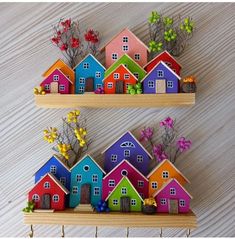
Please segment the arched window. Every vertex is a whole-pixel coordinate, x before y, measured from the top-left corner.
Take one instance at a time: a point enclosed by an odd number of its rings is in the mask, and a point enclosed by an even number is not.
[[[38,194],[34,194],[32,197],[32,199],[34,202],[38,202],[40,199],[39,195]]]
[[[126,141],[124,142],[119,146],[123,147],[126,147],[135,148],[135,145],[130,141]]]

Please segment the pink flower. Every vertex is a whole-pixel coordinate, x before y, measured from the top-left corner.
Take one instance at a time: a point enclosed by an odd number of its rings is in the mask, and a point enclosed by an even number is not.
[[[160,122],[160,126],[163,127],[163,126],[169,128],[173,128],[174,126],[174,120],[172,118],[168,117],[166,119]]]
[[[61,52],[62,51],[66,51],[68,49],[68,45],[66,44],[62,44],[60,47]]]
[[[186,150],[190,149],[191,145],[192,145],[192,141],[190,140],[186,140],[185,137],[181,137],[177,140],[176,144],[178,148],[180,151],[181,152],[188,151]]]
[[[98,88],[93,92],[96,94],[104,94],[104,88],[102,87]]]
[[[151,139],[153,135],[153,128],[147,127],[149,128],[145,128],[140,131],[140,135],[141,135],[139,140],[141,141],[145,140],[143,141],[147,141]]]
[[[51,40],[54,44],[58,45],[60,41],[60,38],[58,37],[53,37]]]
[[[161,144],[157,144],[159,145],[153,146],[153,153],[156,158],[158,161],[158,162],[162,162],[161,161],[168,158],[167,154],[164,152],[163,145]]]

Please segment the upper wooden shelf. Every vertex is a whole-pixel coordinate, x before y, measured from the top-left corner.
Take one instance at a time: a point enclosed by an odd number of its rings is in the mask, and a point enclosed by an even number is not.
[[[191,106],[195,104],[195,93],[189,93],[167,94],[142,94],[138,95],[122,94],[102,94],[87,93],[83,94],[66,94],[68,95],[57,94],[35,95],[35,102],[38,107],[49,108],[71,108],[80,107],[103,108],[112,108],[141,107],[151,108],[152,107],[170,107],[187,106]]]

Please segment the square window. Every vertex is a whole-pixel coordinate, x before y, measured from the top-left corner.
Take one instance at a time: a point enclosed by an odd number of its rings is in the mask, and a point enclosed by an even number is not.
[[[173,81],[167,81],[167,88],[173,88]]]
[[[112,60],[117,60],[118,58],[118,54],[116,53],[112,53]]]
[[[98,182],[98,175],[97,174],[93,174],[92,177],[92,182]]]
[[[130,77],[130,75],[128,74],[124,74],[124,79],[129,79]]]
[[[150,88],[154,88],[154,81],[150,80],[149,82],[148,80],[148,87]]]
[[[81,86],[79,88],[79,93],[84,93],[84,88],[85,87]]]
[[[143,161],[143,155],[137,155],[137,161],[138,163],[142,163]]]
[[[96,79],[97,78],[101,78],[101,72],[97,71],[95,74]]]
[[[163,171],[162,174],[162,178],[165,179],[169,178],[169,172],[167,171]]]
[[[54,194],[52,198],[53,202],[59,202],[59,195],[55,194],[55,196]]]
[[[65,186],[66,184],[66,178],[65,177],[61,177],[60,180],[61,184]]]
[[[162,70],[158,70],[157,73],[157,77],[164,77],[164,72]]]
[[[181,207],[185,207],[185,200],[181,199],[179,201],[179,206]]]
[[[107,85],[108,90],[109,89],[113,88],[113,83],[109,82]]]
[[[170,195],[176,195],[176,189],[174,188],[170,188]]]
[[[124,150],[124,157],[130,157],[130,150]]]
[[[126,195],[127,193],[127,188],[126,187],[122,187],[121,189],[121,193],[122,195]]]
[[[49,182],[45,182],[44,184],[44,188],[47,189],[51,188],[50,187],[50,183]]]
[[[88,69],[90,65],[89,63],[85,62],[84,64],[83,62],[83,67],[84,69]]]
[[[100,194],[100,187],[94,187],[94,196],[99,196]]]
[[[166,199],[165,198],[161,198],[160,201],[161,206],[162,205],[166,205]]]
[[[122,50],[126,52],[126,51],[130,50],[129,49],[128,45],[123,45],[122,48]]]
[[[50,90],[50,85],[49,84],[45,84],[44,87],[45,90],[48,91]]]
[[[158,187],[158,186],[157,182],[152,182],[151,185],[152,189],[157,189]]]
[[[138,80],[139,78],[139,73],[136,72],[132,74],[135,76]]]
[[[144,186],[144,181],[138,180],[138,186],[139,188],[143,188]]]
[[[128,41],[128,37],[127,36],[123,36],[123,43],[127,43]]]
[[[140,59],[140,55],[141,54],[137,53],[134,55],[134,59],[137,61],[141,60]]]
[[[136,203],[136,199],[131,199],[131,206],[136,206],[137,202]]]
[[[82,180],[82,175],[81,174],[77,174],[76,176],[76,180],[77,182],[81,182]]]
[[[115,187],[115,180],[109,180],[109,185],[108,183],[109,187]]]
[[[72,190],[72,194],[78,194],[78,187],[77,186],[73,186]]]
[[[111,156],[111,162],[116,162],[117,160],[117,155],[113,154]]]
[[[85,84],[85,78],[81,77],[79,79],[79,84]]]
[[[53,81],[59,81],[59,75],[53,75]]]
[[[65,86],[63,85],[59,85],[59,89],[60,91],[64,91],[65,90]]]
[[[50,168],[50,173],[55,174],[56,174],[56,169],[58,168],[54,165],[51,165]]]
[[[120,77],[119,73],[114,73],[113,75],[114,79],[119,79],[119,75]]]
[[[113,206],[117,206],[118,204],[118,199],[113,199]]]

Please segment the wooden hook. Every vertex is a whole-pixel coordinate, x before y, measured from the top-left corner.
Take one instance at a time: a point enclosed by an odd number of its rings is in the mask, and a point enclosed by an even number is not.
[[[129,227],[127,227],[126,237],[128,238],[129,236]]]
[[[65,236],[64,225],[62,225],[61,228],[61,237],[64,238]]]
[[[95,238],[99,237],[98,236],[98,227],[96,225]]]
[[[186,233],[186,237],[190,237],[191,234],[191,230],[189,228]]]
[[[161,227],[160,229],[160,237],[164,236],[163,235],[163,231]]]
[[[33,225],[30,225],[30,230],[29,237],[32,238],[34,236]]]

